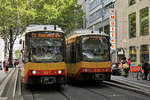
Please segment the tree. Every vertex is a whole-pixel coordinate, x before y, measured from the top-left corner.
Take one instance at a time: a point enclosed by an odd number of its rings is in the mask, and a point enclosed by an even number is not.
[[[0,21],[1,19],[0,26],[0,36],[4,39],[5,43],[5,48],[8,48],[6,47],[8,47],[9,53],[9,63],[11,67],[12,63],[12,56],[13,46],[16,39],[17,35],[21,34],[24,30],[28,23],[28,21],[27,21],[29,17],[30,16],[35,13],[31,13],[32,10],[29,10],[27,9],[28,5],[27,7],[28,3],[28,0],[2,0],[4,1],[0,3]],[[6,54],[7,49],[6,49],[5,50],[5,56]],[[8,46],[7,45],[9,41],[9,46]],[[32,18],[31,16],[30,20]]]
[[[9,52],[12,52],[12,49],[17,36],[18,35],[23,33],[26,27],[30,24],[48,24],[59,25],[64,30],[66,34],[69,34],[73,29],[78,28],[82,26],[82,21],[83,11],[81,10],[81,6],[77,4],[77,0],[1,0],[0,5],[0,36],[4,39],[5,43],[7,43],[9,39],[9,41],[11,45],[8,49],[9,49]],[[11,36],[10,33],[12,33],[12,37],[9,36]],[[12,38],[12,41],[10,41],[11,39],[9,38]]]
[[[35,17],[35,18],[32,23],[39,24],[56,24],[60,26],[64,30],[66,34],[69,34],[73,29],[77,28],[82,27],[82,17],[84,13],[83,12],[80,5],[77,4],[77,0],[29,0],[31,1],[30,8],[34,9],[34,11],[35,9],[37,13]]]

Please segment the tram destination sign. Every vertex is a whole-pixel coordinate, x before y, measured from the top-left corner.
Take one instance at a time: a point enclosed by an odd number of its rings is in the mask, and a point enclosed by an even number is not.
[[[83,41],[88,39],[89,40],[103,40],[104,37],[96,36],[84,36],[83,39]]]
[[[41,33],[36,34],[38,33],[32,33],[32,37],[35,38],[60,38],[61,37],[60,34],[49,34],[43,33],[45,34]]]

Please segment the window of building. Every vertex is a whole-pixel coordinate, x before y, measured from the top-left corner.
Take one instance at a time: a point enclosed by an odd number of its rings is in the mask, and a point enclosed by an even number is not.
[[[129,49],[129,57],[132,62],[136,62],[137,58],[136,51],[136,47],[134,46],[130,46]]]
[[[133,38],[136,37],[136,13],[133,13],[129,15],[129,38]]]
[[[141,45],[140,50],[140,62],[143,63],[143,61],[149,61],[149,50],[148,45]]]
[[[89,7],[90,11],[91,11],[97,7],[98,6],[102,5],[102,0],[93,0],[89,5]]]
[[[106,25],[108,26],[104,26],[104,33],[109,34],[110,32],[110,25]]]
[[[128,2],[129,6],[130,6],[136,3],[136,0],[128,0]]]
[[[99,31],[100,33],[103,32],[103,27],[99,28]]]
[[[148,11],[148,7],[145,8],[140,10],[140,35],[142,36],[150,34],[149,33],[149,24]]]

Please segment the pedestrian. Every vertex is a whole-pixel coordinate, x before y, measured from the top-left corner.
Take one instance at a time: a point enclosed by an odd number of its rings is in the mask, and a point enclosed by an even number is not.
[[[3,61],[3,66],[5,69],[5,61]]]
[[[142,69],[141,64],[138,64],[137,75],[136,76],[138,81],[141,76],[142,74]]]
[[[149,71],[148,66],[149,68],[149,63],[146,61],[145,60],[142,66],[142,69],[144,73],[144,75],[143,79],[146,80],[147,79],[148,71]]]
[[[125,64],[126,62],[126,57],[124,55],[123,60]]]
[[[130,71],[130,69],[131,61],[129,57],[127,64],[128,62],[128,68],[129,66],[128,71]]]
[[[17,62],[15,60],[14,65],[15,69],[16,68]]]
[[[7,68],[6,63],[4,60],[3,63],[4,72],[7,72]]]
[[[128,65],[126,61],[123,65],[122,70],[122,76],[127,77],[128,75]]]

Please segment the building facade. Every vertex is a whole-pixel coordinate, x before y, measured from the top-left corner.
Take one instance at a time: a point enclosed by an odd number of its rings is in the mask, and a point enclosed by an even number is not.
[[[79,2],[79,4],[81,4],[83,8],[84,13],[85,11],[84,22],[84,28],[92,30],[101,32],[105,32],[105,33],[109,34],[110,28],[109,23],[110,25],[109,18],[109,12],[110,8],[114,7],[114,1],[116,0],[78,0]]]
[[[132,63],[137,65],[142,63],[144,61],[150,61],[149,57],[150,57],[150,19],[149,15],[150,13],[150,1],[148,0],[116,0],[115,4],[116,18],[116,24],[117,42],[117,48],[122,48],[124,49],[126,58],[130,58]]]

